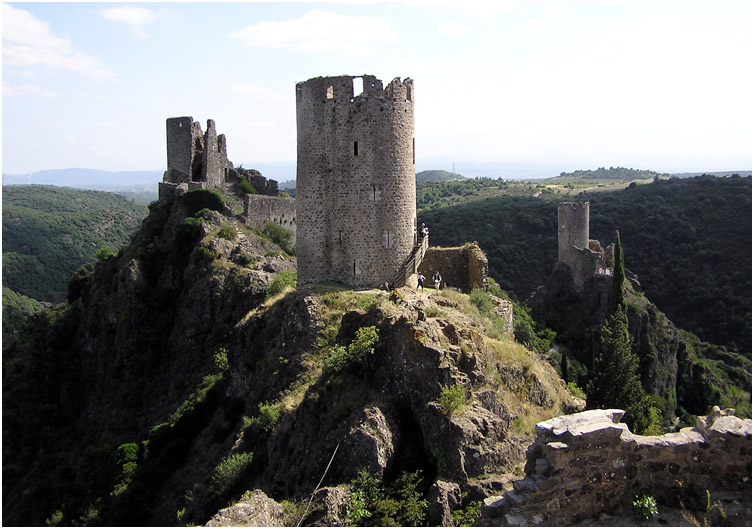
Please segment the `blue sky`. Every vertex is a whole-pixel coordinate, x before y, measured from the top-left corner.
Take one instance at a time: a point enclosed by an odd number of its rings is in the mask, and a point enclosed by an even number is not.
[[[215,119],[219,133],[226,133],[230,160],[247,168],[263,162],[294,162],[296,153],[295,83],[315,76],[374,74],[386,82],[395,77],[414,79],[417,167],[494,163],[551,164],[564,169],[622,166],[668,171],[752,169],[753,116],[752,107],[752,1],[591,2],[555,1],[484,2],[438,2],[417,0],[404,2],[260,3],[4,3],[2,9],[3,51],[3,172],[12,174],[66,167],[84,167],[108,170],[152,170],[165,168],[165,118],[190,114],[205,127],[207,118]]]

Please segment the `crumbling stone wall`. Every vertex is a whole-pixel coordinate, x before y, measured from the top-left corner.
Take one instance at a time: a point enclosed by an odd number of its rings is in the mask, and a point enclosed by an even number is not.
[[[478,244],[474,242],[461,247],[444,248],[438,247],[432,247],[428,248],[418,269],[428,279],[427,284],[431,284],[431,278],[435,271],[439,271],[443,279],[443,287],[453,287],[468,292],[474,288],[480,288],[487,289],[488,260]]]
[[[526,477],[513,483],[514,488],[504,496],[490,497],[484,501],[482,515],[488,519],[501,518],[502,525],[532,525],[563,526],[630,506],[635,493],[640,491],[654,496],[659,502],[671,505],[706,497],[706,491],[725,491],[751,497],[752,419],[741,420],[733,415],[733,410],[724,410],[714,407],[708,416],[699,418],[695,427],[660,436],[643,436],[632,434],[626,425],[618,422],[625,412],[621,410],[594,410],[555,418],[538,424],[536,441],[527,449]]]
[[[261,195],[246,195],[244,201],[244,223],[248,226],[262,230],[266,222],[274,222],[281,225],[292,233],[291,244],[296,245],[296,201],[292,198],[285,198]]]
[[[583,290],[585,283],[595,275],[609,275],[613,272],[610,267],[613,260],[613,244],[603,249],[598,241],[589,239],[589,222],[590,206],[589,202],[580,203],[572,202],[563,202],[558,205],[558,260],[568,265],[573,275],[575,289],[579,292]]]
[[[296,84],[297,135],[297,235],[298,279],[300,284],[331,280],[344,282],[356,286],[379,286],[392,281],[412,251],[415,225],[414,114],[413,80],[396,78],[383,89],[382,81],[371,75],[315,78]],[[363,93],[356,94],[353,87],[359,79],[363,85]]]

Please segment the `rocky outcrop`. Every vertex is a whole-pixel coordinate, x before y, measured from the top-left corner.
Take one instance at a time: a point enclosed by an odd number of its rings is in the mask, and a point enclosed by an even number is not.
[[[490,525],[537,525],[554,526],[571,525],[581,520],[617,510],[631,504],[637,492],[653,495],[660,502],[674,507],[703,508],[705,503],[694,505],[704,499],[708,491],[724,491],[750,501],[751,489],[752,422],[735,417],[732,410],[714,408],[708,416],[699,418],[697,426],[661,436],[641,436],[632,434],[626,425],[618,422],[623,415],[623,410],[594,410],[548,420],[537,425],[537,438],[527,451],[526,477],[513,483],[513,490],[502,496],[486,498],[482,510],[483,519],[480,523]]]
[[[205,525],[209,527],[277,527],[286,526],[282,506],[270,498],[260,490],[254,490],[244,495],[239,502],[230,507],[221,510]]]

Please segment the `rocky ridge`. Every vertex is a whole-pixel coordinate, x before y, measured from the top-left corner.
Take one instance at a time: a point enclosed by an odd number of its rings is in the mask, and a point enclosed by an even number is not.
[[[330,525],[348,522],[349,484],[363,468],[386,484],[409,472],[421,472],[419,488],[430,524],[449,524],[454,512],[506,487],[523,463],[532,423],[584,406],[574,399],[549,365],[506,336],[494,333],[464,295],[453,292],[418,294],[412,290],[356,292],[334,285],[294,291],[277,283],[295,270],[295,261],[270,241],[239,223],[231,209],[191,214],[181,197],[156,203],[129,247],[72,279],[67,306],[31,319],[21,339],[6,348],[3,373],[4,409],[4,460],[3,523],[13,525],[55,523],[88,525],[164,525],[207,522],[227,503],[265,505],[264,525],[272,525],[281,512],[263,496],[304,515],[304,523]],[[369,353],[349,359],[339,368],[325,367],[357,340],[359,330],[373,327],[378,335]],[[459,389],[453,410],[442,396],[452,388]],[[321,479],[321,486],[308,510],[303,507]],[[217,523],[244,519],[238,512]]]

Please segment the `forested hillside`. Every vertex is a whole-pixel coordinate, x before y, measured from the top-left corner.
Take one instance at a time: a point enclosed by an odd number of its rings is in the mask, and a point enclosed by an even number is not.
[[[694,332],[704,341],[736,348],[743,352],[751,352],[752,191],[751,178],[722,178],[703,176],[698,178],[662,180],[648,186],[632,186],[619,193],[592,193],[578,197],[591,202],[591,237],[607,241],[619,228],[624,246],[626,266],[638,275],[647,297],[659,306],[678,327]]]
[[[662,177],[668,178],[670,175],[666,173],[659,173],[654,171],[620,167],[610,167],[608,168],[600,167],[595,170],[579,170],[569,173],[562,172],[556,179],[572,179],[595,180],[617,180],[625,182],[629,182],[635,180],[644,180]]]
[[[3,340],[15,334],[21,329],[23,324],[27,317],[42,310],[42,305],[37,301],[31,298],[19,294],[4,286],[2,289],[2,330]]]
[[[87,262],[95,261],[98,250],[106,246],[114,253],[128,242],[130,236],[136,231],[147,212],[146,206],[112,193],[47,186],[4,186],[2,199],[3,285],[19,293],[38,300],[57,302],[65,300],[69,280],[78,267]]]
[[[429,181],[438,181],[461,180],[467,178],[460,174],[443,170],[425,170],[416,174],[416,182]]]
[[[693,332],[708,342],[734,347],[747,354],[751,353],[751,178],[719,178],[707,177],[661,180],[645,185],[635,185],[618,192],[581,194],[575,200],[591,202],[591,237],[609,244],[614,238],[616,228],[620,230],[627,268],[638,275],[646,295],[681,328]],[[465,182],[432,182],[418,184],[419,221],[429,224],[431,245],[457,245],[476,239],[489,258],[490,273],[502,287],[523,299],[546,280],[557,260],[557,203],[575,198],[555,194],[543,185],[510,182],[473,180]]]

